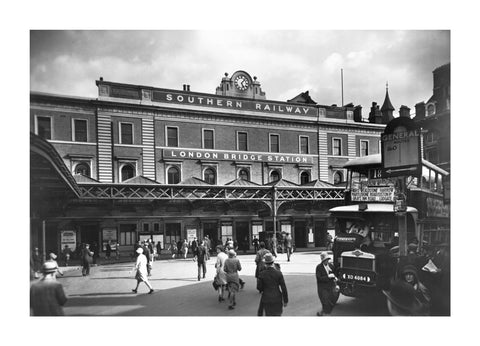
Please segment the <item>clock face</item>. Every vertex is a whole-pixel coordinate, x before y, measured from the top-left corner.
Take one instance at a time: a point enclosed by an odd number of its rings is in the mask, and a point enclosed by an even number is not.
[[[243,91],[247,89],[249,84],[248,80],[245,75],[240,75],[236,77],[234,82],[237,89]]]

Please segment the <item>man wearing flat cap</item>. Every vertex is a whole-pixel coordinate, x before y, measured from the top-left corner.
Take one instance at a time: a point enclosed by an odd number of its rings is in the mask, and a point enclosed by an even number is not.
[[[66,303],[67,299],[64,292],[63,287],[56,279],[56,272],[58,268],[55,262],[51,261],[46,261],[42,267],[42,278],[30,286],[30,299],[31,315],[36,316],[64,316],[63,305]]]
[[[288,303],[288,294],[284,279],[282,272],[274,267],[274,259],[272,253],[266,253],[263,260],[265,264],[266,268],[258,274],[257,283],[257,289],[262,295],[257,315],[262,316],[264,308],[266,316],[281,316],[284,307],[286,307]]]
[[[322,305],[322,312],[317,312],[317,316],[330,315],[332,311],[334,305],[333,300],[333,291],[336,285],[336,276],[334,275],[333,266],[329,261],[331,259],[327,252],[322,252],[320,255],[321,263],[317,265],[316,269],[317,291],[320,300]]]

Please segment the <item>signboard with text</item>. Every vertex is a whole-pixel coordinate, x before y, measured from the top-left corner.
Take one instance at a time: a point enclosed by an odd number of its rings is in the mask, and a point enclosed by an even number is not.
[[[66,245],[73,251],[75,250],[76,246],[76,232],[73,230],[62,230],[61,233],[61,248],[63,249],[65,246]]]
[[[381,137],[382,149],[382,177],[404,176],[419,175],[421,172],[421,133],[420,128],[416,125],[412,119],[404,117],[400,117],[390,121]]]
[[[367,187],[360,189],[351,189],[351,200],[357,202],[390,202],[394,201],[395,189],[393,186],[388,186],[384,187]]]

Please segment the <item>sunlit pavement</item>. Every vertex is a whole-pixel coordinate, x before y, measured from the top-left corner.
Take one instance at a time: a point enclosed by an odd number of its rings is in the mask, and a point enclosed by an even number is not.
[[[238,256],[242,265],[241,277],[246,283],[244,289],[237,294],[237,304],[234,310],[229,310],[227,301],[219,303],[217,293],[213,288],[212,283],[215,272],[214,264],[217,258],[213,256],[207,263],[207,272],[205,280],[197,281],[197,264],[191,258],[163,260],[154,262],[150,281],[155,290],[154,294],[148,294],[148,289],[144,282],[140,284],[137,295],[130,291],[137,285],[134,276],[134,262],[103,265],[91,268],[90,276],[83,277],[79,267],[69,268],[64,277],[59,277],[58,281],[62,283],[68,298],[64,311],[66,315],[77,316],[245,316],[256,316],[260,295],[256,288],[254,255],[243,255]],[[316,312],[321,309],[316,289],[315,269],[319,261],[319,252],[293,253],[290,262],[287,262],[286,254],[279,254],[276,260],[280,265],[285,278],[289,296],[289,304],[284,310],[283,316],[309,316],[316,317]],[[341,295],[337,305],[331,316],[374,316],[387,315],[385,300],[381,295],[369,300],[346,297]]]

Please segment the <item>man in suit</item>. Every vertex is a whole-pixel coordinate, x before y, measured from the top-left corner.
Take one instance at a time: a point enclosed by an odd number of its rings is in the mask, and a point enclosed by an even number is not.
[[[290,234],[288,233],[287,232],[285,239],[285,246],[287,254],[287,260],[290,261],[290,259],[292,252],[293,244],[293,240]]]
[[[259,317],[263,315],[263,308],[265,311],[265,316],[281,316],[284,307],[286,307],[288,303],[288,294],[283,275],[280,270],[276,269],[274,266],[274,261],[272,253],[268,253],[264,256],[264,260],[266,267],[266,269],[260,272],[257,281],[257,289],[262,295],[258,312]]]
[[[322,312],[317,312],[317,316],[330,315],[334,305],[333,301],[333,291],[335,287],[337,278],[334,274],[333,269],[333,265],[329,262],[330,258],[327,252],[322,252],[320,255],[321,259],[321,263],[317,265],[316,269],[317,291],[320,300],[322,305]]]
[[[206,270],[207,250],[204,244],[204,241],[201,241],[200,245],[198,246],[194,255],[194,260],[198,261],[197,262],[198,270],[198,281],[200,281],[201,277],[201,273],[203,270],[203,278],[205,278]]]

